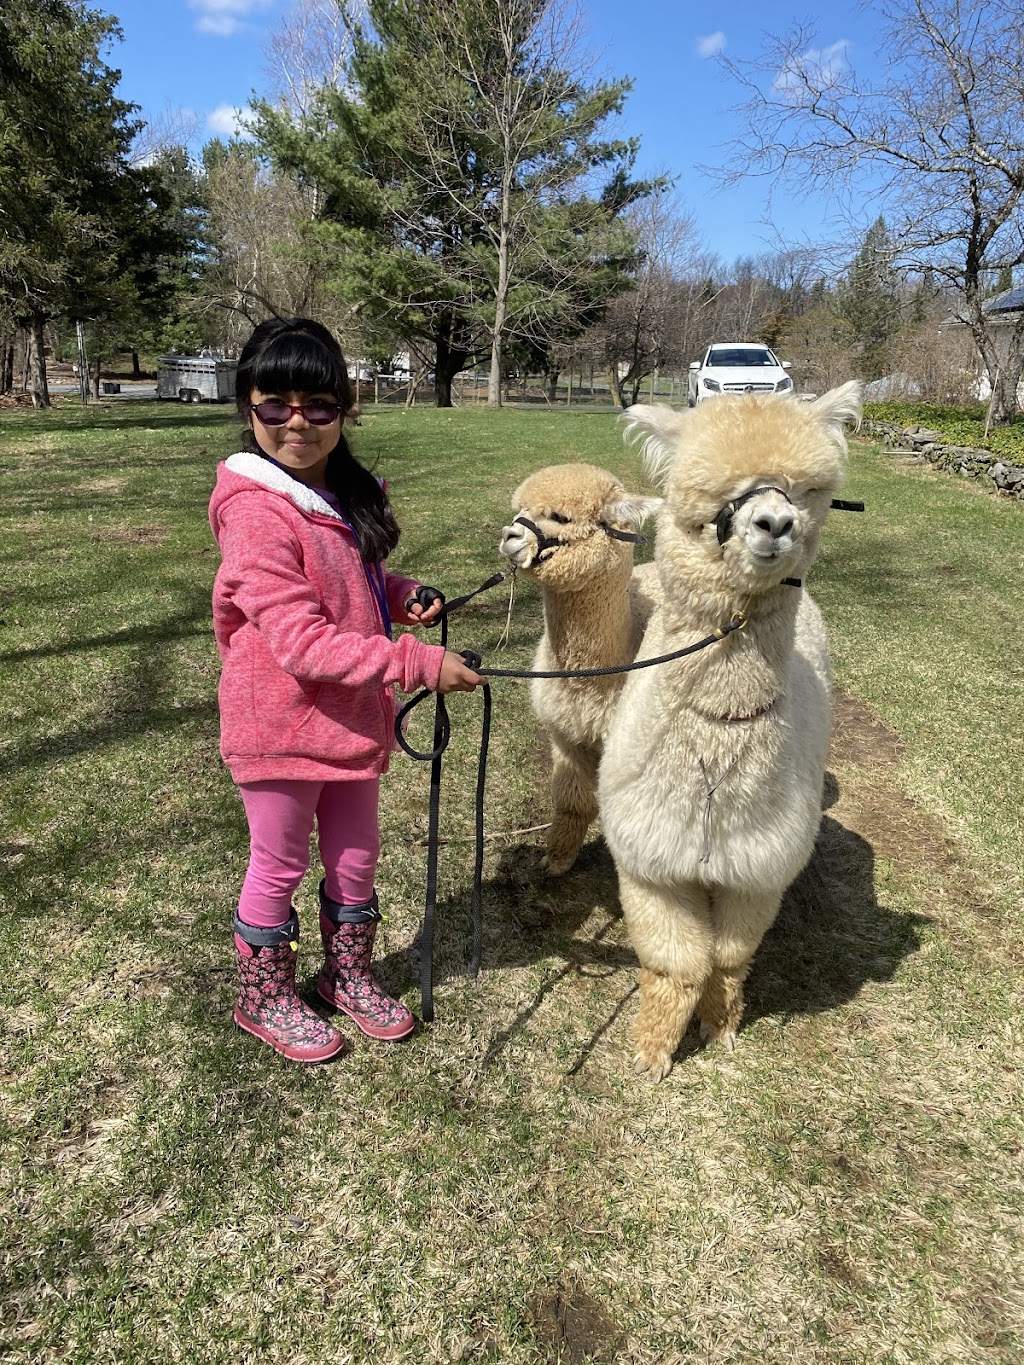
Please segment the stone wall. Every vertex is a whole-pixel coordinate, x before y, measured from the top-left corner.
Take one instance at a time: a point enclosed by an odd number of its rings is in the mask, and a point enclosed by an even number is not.
[[[981,481],[992,490],[1024,501],[1024,467],[990,451],[949,444],[941,433],[918,426],[900,427],[892,423],[865,419],[860,431],[881,438],[882,445],[893,453],[918,457],[941,469],[964,478]]]

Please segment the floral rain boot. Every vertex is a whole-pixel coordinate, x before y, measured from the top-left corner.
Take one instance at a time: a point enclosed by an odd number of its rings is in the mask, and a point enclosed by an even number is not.
[[[375,891],[369,902],[356,905],[344,905],[333,901],[326,895],[325,884],[320,882],[320,926],[326,960],[318,978],[317,989],[322,999],[349,1015],[366,1035],[377,1039],[397,1040],[412,1032],[416,1019],[405,1006],[385,993],[372,976],[370,966],[373,944],[381,916]]]
[[[239,977],[239,995],[234,1010],[234,1020],[238,1026],[264,1041],[285,1057],[303,1063],[327,1061],[345,1049],[346,1039],[297,996],[295,988],[298,920],[294,910],[285,925],[269,929],[246,925],[235,915],[234,936]]]

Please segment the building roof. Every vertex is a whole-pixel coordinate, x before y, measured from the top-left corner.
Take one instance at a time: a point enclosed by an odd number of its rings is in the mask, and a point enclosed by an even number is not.
[[[991,299],[987,300],[983,305],[983,311],[987,313],[1000,313],[1024,310],[1024,287],[1018,286],[1009,289]]]

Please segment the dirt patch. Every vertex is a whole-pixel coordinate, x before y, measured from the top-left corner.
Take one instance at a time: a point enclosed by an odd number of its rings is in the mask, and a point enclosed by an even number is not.
[[[90,531],[90,538],[96,541],[104,542],[147,545],[156,545],[164,543],[170,536],[169,528],[155,525],[143,525],[145,526],[100,528]]]
[[[545,1359],[565,1365],[581,1365],[585,1362],[615,1362],[626,1343],[626,1336],[599,1302],[582,1287],[576,1287],[536,1293],[531,1300],[529,1306],[531,1320]]]
[[[74,491],[78,493],[99,494],[119,494],[128,486],[128,479],[113,477],[82,480],[75,485]]]
[[[832,756],[835,761],[868,768],[894,764],[902,760],[906,751],[900,737],[867,709],[861,702],[837,689],[833,693]]]
[[[877,718],[859,701],[837,690],[834,697],[833,726],[830,761],[833,766],[865,769],[868,777],[842,786],[843,823],[851,825],[870,840],[876,854],[894,860],[909,860],[929,867],[946,878],[954,870],[963,871],[963,861],[955,841],[948,835],[940,821],[923,810],[899,788],[879,779],[879,770],[895,766],[907,752],[898,735]]]
[[[986,893],[957,840],[951,836],[942,822],[923,808],[894,783],[891,770],[902,760],[906,749],[899,737],[857,700],[837,690],[835,694],[830,767],[848,770],[848,780],[826,782],[826,803],[837,821],[867,842],[874,857],[917,868],[926,877],[933,877],[943,889],[933,910],[946,909],[947,929],[957,922],[985,922],[994,931],[1004,918]],[[1001,944],[1014,960],[1024,956],[1014,942]]]

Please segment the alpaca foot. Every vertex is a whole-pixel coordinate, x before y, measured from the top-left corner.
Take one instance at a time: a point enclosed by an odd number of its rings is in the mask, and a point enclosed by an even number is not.
[[[666,974],[642,967],[640,973],[640,1007],[634,1028],[635,1054],[634,1069],[655,1083],[664,1079],[672,1068],[675,1052],[681,1043],[692,1016],[699,992],[697,987]]]
[[[736,1046],[736,1034],[734,1028],[728,1026],[719,1028],[701,1020],[699,1031],[700,1041],[705,1046],[717,1044],[730,1053],[734,1051]]]
[[[544,854],[541,859],[540,866],[543,872],[548,876],[553,878],[562,876],[569,871],[574,864],[578,855],[578,850],[570,853],[557,854],[549,852]]]
[[[743,1012],[743,983],[748,963],[736,968],[715,967],[704,986],[696,1011],[700,1024],[700,1039],[703,1044],[718,1044],[730,1053],[735,1050],[736,1038]]]
[[[646,1079],[653,1084],[659,1083],[672,1071],[673,1059],[672,1055],[666,1051],[660,1052],[648,1052],[638,1051],[634,1058],[634,1072],[639,1076]]]

